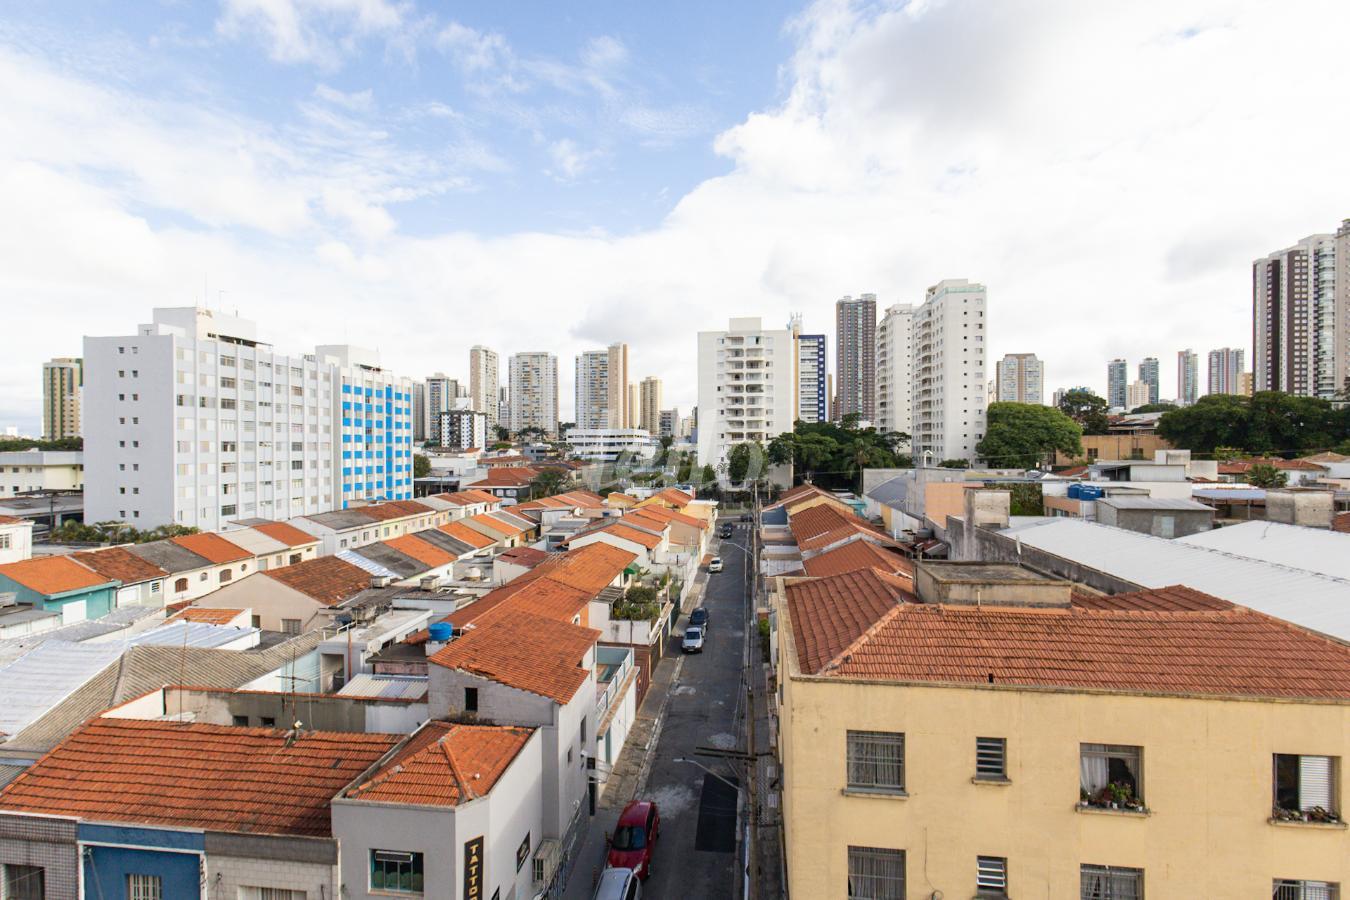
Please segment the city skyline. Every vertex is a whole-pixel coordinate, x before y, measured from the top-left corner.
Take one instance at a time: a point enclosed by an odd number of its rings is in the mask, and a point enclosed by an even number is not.
[[[369,345],[413,378],[445,370],[475,342],[509,353],[546,346],[561,359],[620,340],[663,382],[670,405],[694,403],[693,335],[736,313],[779,323],[800,310],[808,332],[834,336],[828,303],[847,291],[872,290],[881,306],[918,302],[926,285],[957,272],[991,286],[992,358],[1030,348],[1044,358],[1057,384],[1100,383],[1100,360],[1191,346],[1250,347],[1250,262],[1341,220],[1350,198],[1276,133],[1250,133],[1249,110],[1276,103],[1294,120],[1320,117],[1316,96],[1287,93],[1267,72],[1294,65],[1312,82],[1337,83],[1335,36],[1350,10],[1324,3],[1314,32],[1253,7],[1176,4],[1160,10],[1009,10],[971,17],[960,3],[914,8],[807,6],[792,10],[696,8],[676,27],[636,13],[579,12],[551,31],[520,11],[467,9],[456,20],[425,6],[379,3],[375,20],[295,6],[292,31],[241,4],[163,8],[158,19],[86,10],[82,29],[62,29],[63,3],[16,10],[0,43],[0,67],[10,88],[0,102],[15,138],[1,151],[9,192],[0,261],[0,292],[21,304],[17,331],[44,339],[4,342],[0,378],[0,422],[39,430],[35,373],[44,359],[75,355],[80,334],[112,334],[146,307],[202,303],[275,324],[301,347],[331,338]],[[996,49],[954,75],[935,103],[923,58],[950,59],[996,32]],[[1085,330],[1064,309],[1081,309],[1086,282],[1096,304],[1133,310],[1111,329]],[[894,89],[874,91],[875,58],[914,60],[887,72]],[[1044,201],[1068,177],[1075,185],[1073,204]],[[1044,109],[1074,109],[1075,115],[1041,123]],[[1335,146],[1346,123],[1330,120],[1326,141]],[[562,367],[561,397],[572,397],[571,366]],[[1251,191],[1252,172],[1282,175]],[[1257,71],[1245,63],[1258,51],[1270,64]],[[560,102],[578,118],[559,121]]]

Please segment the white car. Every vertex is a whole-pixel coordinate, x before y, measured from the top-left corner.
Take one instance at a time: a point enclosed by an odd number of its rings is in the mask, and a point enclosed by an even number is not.
[[[686,653],[701,653],[704,645],[704,629],[698,626],[691,626],[686,629],[682,642],[682,651]]]
[[[642,893],[641,881],[637,875],[632,869],[624,868],[608,868],[603,871],[594,896],[594,900],[640,900]]]
[[[718,573],[723,571],[723,560],[719,557],[715,557],[710,561],[708,569],[710,573]]]

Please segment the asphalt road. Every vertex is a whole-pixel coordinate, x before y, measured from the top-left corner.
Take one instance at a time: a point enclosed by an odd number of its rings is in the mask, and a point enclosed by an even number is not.
[[[710,624],[703,653],[690,655],[684,663],[679,683],[672,690],[644,796],[657,802],[663,820],[651,876],[644,886],[644,898],[730,898],[736,896],[739,877],[735,851],[737,793],[692,764],[675,762],[678,757],[694,758],[732,782],[738,779],[736,762],[695,755],[696,746],[735,749],[738,731],[737,718],[745,632],[744,553],[724,541],[718,550],[725,565],[724,572],[710,575],[703,604],[710,612]],[[747,525],[738,525],[730,542],[746,544]],[[676,636],[676,654],[686,620],[682,618]]]

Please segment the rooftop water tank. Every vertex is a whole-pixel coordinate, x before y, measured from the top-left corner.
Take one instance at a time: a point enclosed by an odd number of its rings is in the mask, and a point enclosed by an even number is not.
[[[441,643],[448,643],[452,637],[452,627],[450,623],[444,622],[433,622],[428,627],[429,637],[432,642]]]

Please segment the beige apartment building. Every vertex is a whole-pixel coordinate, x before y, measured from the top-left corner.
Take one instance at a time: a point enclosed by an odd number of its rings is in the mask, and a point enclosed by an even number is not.
[[[1334,900],[1350,877],[1350,836],[1343,819],[1342,765],[1350,747],[1350,648],[1270,617],[1185,588],[1166,588],[1107,598],[1014,566],[977,563],[919,563],[912,596],[868,570],[825,578],[782,578],[774,596],[785,846],[790,896],[814,898],[1014,898]]]
[[[654,376],[647,376],[640,382],[640,413],[637,427],[645,430],[654,437],[659,437],[661,433],[660,417],[663,400],[662,380]]]
[[[83,382],[83,360],[79,358],[56,358],[42,364],[43,423],[41,436],[46,440],[80,437],[81,433],[81,405]]]

